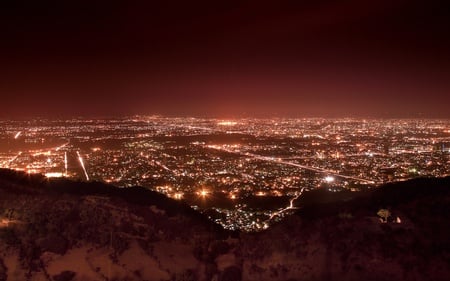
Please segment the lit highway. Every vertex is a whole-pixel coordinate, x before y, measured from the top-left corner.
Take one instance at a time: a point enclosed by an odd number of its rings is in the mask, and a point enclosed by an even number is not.
[[[236,151],[225,148],[221,146],[215,145],[209,145],[206,147],[227,152],[256,159],[259,160],[277,163],[280,164],[292,166],[307,170],[330,175],[341,178],[354,180],[359,182],[363,182],[373,184],[374,181],[369,180],[351,176],[343,175],[337,173],[333,171],[328,170],[314,167],[307,166],[283,160],[279,158],[263,156],[254,154],[253,153]]]

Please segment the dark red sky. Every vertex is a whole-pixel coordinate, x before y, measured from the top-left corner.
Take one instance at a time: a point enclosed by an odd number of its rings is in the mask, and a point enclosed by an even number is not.
[[[130,114],[152,114],[224,117],[255,116],[299,116],[450,117],[450,13],[446,1],[360,0],[328,1],[140,1],[19,1],[5,0],[0,5],[0,79],[1,117],[44,116],[114,116]]]

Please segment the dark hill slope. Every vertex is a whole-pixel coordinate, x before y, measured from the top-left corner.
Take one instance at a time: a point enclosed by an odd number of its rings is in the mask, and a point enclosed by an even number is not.
[[[163,195],[138,187],[123,189],[99,183],[86,183],[63,180],[50,180],[38,175],[30,175],[7,170],[0,170],[0,280],[51,280],[208,280],[220,273],[214,260],[218,253],[215,245],[226,244],[227,250],[232,243],[219,242],[233,234],[226,231],[183,203],[170,199]]]
[[[298,201],[298,212],[263,232],[248,234],[227,232],[184,204],[140,187],[122,189],[99,183],[86,183],[63,180],[48,180],[41,176],[19,173],[8,170],[0,170],[0,280],[214,280],[321,280],[449,280],[450,276],[450,178],[420,179],[387,185],[364,193],[333,193],[320,190],[307,193]],[[381,223],[377,213],[381,208],[391,212],[387,223]],[[398,217],[402,223],[395,223]]]
[[[244,280],[346,280],[450,280],[450,177],[437,179],[426,178],[390,184],[357,195],[327,193],[323,191],[311,192],[303,198],[304,206],[296,214],[277,224],[262,233],[242,235],[241,239],[242,247]],[[382,223],[377,213],[381,209],[389,210],[391,214],[387,223]],[[396,223],[398,217],[401,223]]]

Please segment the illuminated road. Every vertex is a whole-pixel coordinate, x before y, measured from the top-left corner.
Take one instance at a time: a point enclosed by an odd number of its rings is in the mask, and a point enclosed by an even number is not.
[[[184,125],[174,124],[170,126],[176,128],[181,128],[193,130],[201,130],[209,132],[213,132],[217,131],[212,128],[206,127],[195,126],[189,125]]]
[[[83,170],[87,181],[89,181],[89,177],[87,171],[86,171],[83,159],[80,154],[79,151],[77,151],[78,159]]]
[[[64,152],[64,160],[65,174],[64,174],[67,178],[68,172],[68,163],[67,152]]]
[[[154,163],[165,170],[175,174],[174,171],[173,171],[170,169],[165,165],[160,162],[155,160],[154,162],[153,160]]]
[[[22,153],[23,152],[19,152],[18,154],[11,159],[9,160],[8,165],[9,167],[12,163],[13,162],[22,154]]]
[[[297,167],[303,169],[335,176],[336,177],[354,180],[356,181],[369,183],[373,185],[374,181],[356,177],[344,175],[339,174],[333,171],[328,170],[320,168],[312,167],[299,164],[283,160],[280,158],[270,157],[258,155],[252,153],[246,152],[235,151],[216,145],[209,145],[206,147],[210,148],[244,156],[259,160],[287,165]]]
[[[58,151],[66,146],[70,144],[69,140],[68,142],[65,143],[53,149],[56,151]]]
[[[289,206],[276,212],[271,215],[267,221],[268,222],[269,222],[275,217],[281,214],[286,211],[296,209],[296,207],[294,207],[293,202],[299,198],[302,194],[304,191],[305,187],[303,187],[294,197],[290,199],[289,204]]]

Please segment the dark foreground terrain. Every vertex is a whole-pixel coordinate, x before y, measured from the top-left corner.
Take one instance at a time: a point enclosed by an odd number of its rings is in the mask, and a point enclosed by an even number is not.
[[[0,170],[0,280],[234,280],[450,280],[450,178],[420,179],[387,185],[364,193],[333,193],[320,190],[306,193],[297,204],[301,207],[296,214],[262,232],[256,233],[242,233],[226,231],[183,203],[172,200],[162,195],[139,187],[122,189],[98,183],[84,183],[65,180],[50,180],[38,175],[29,175],[8,170]],[[386,222],[380,218],[384,213]]]

